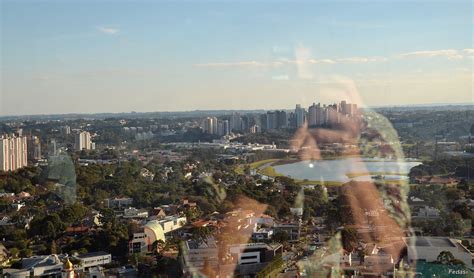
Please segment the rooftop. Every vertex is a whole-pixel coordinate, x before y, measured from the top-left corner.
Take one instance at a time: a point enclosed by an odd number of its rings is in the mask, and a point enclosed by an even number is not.
[[[109,253],[103,251],[99,251],[97,252],[93,252],[85,254],[83,254],[76,256],[79,258],[87,258],[99,256],[103,256],[110,255]]]
[[[194,249],[216,248],[217,248],[214,238],[208,238],[205,240],[190,240],[186,241],[186,245],[189,250]]]
[[[411,246],[424,247],[448,247],[455,248],[456,246],[449,238],[443,237],[409,237],[411,238],[406,238],[407,245]]]
[[[454,239],[446,237],[408,237],[403,239],[408,246],[419,248],[454,248],[458,250],[456,251],[470,253],[468,249]]]

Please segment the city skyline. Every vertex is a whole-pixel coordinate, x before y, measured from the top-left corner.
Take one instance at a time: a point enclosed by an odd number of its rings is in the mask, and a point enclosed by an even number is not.
[[[253,4],[246,2],[215,3],[119,2],[94,2],[2,1],[2,29],[0,116],[15,115],[173,111],[213,110],[292,109],[290,103],[300,103],[306,107],[313,102],[332,103],[342,98],[357,103],[362,107],[474,102],[473,87],[472,2],[466,1],[428,3],[422,1],[397,3],[383,2],[317,2],[279,3],[261,2]],[[359,95],[360,100],[349,99]]]

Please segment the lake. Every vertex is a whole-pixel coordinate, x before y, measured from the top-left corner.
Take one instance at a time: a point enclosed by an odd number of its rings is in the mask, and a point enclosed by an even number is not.
[[[406,179],[410,169],[422,163],[415,161],[398,161],[377,159],[357,158],[341,158],[343,159],[307,161],[303,161],[281,165],[277,165],[273,166],[276,172],[289,177],[301,180],[305,180],[343,182],[347,182],[351,180],[350,176],[353,174],[352,180],[363,181],[367,181],[372,180],[372,176],[381,174],[387,180],[397,180]]]

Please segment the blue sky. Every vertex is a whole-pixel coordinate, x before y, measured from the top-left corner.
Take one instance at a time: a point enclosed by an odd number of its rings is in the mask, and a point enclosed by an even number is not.
[[[473,102],[473,9],[471,1],[295,1],[187,1],[1,1],[1,72],[0,115],[16,114],[193,110],[198,109],[216,109],[291,108],[295,103],[332,102],[347,98],[368,105],[393,105],[423,103],[446,103]]]

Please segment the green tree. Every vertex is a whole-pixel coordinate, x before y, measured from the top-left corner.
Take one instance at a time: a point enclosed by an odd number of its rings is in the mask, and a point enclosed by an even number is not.
[[[50,254],[58,254],[58,252],[56,242],[57,241],[53,240],[52,241],[50,245]]]
[[[449,251],[441,251],[437,258],[437,262],[442,264],[449,265],[464,265],[464,262],[461,261],[455,258],[453,254]]]
[[[289,240],[289,236],[287,232],[283,231],[279,231],[275,233],[272,238],[273,241],[281,243],[287,242]]]
[[[353,228],[344,228],[341,232],[341,236],[342,242],[344,249],[351,252],[355,250],[358,246],[359,241],[358,239],[357,232],[358,231]]]
[[[18,248],[12,247],[14,248],[10,248],[9,251],[11,255],[13,258],[17,258],[20,252]]]
[[[51,221],[47,221],[46,224],[46,228],[45,232],[47,237],[54,239],[56,238],[56,229],[54,225]]]

